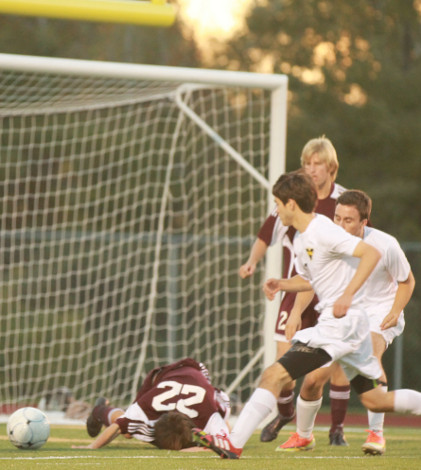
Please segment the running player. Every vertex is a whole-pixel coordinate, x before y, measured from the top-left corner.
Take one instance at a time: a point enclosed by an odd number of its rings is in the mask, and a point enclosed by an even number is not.
[[[301,166],[311,177],[316,187],[317,193],[317,204],[314,211],[333,219],[337,197],[346,189],[335,182],[339,166],[335,148],[329,139],[324,137],[312,139],[305,144],[301,156]],[[243,279],[254,274],[257,263],[262,259],[270,245],[281,241],[283,248],[283,277],[288,278],[295,275],[294,261],[293,240],[296,231],[295,227],[285,227],[278,217],[276,207],[260,229],[247,262],[240,267],[239,274]],[[331,445],[347,445],[343,432],[343,427],[350,395],[350,385],[339,366],[332,374],[330,388],[331,417],[332,421],[329,433],[329,441]],[[264,427],[261,433],[261,441],[266,442],[274,440],[281,428],[295,417],[294,402],[294,394],[295,382],[286,385],[279,396],[277,405],[278,413],[274,419]],[[277,343],[277,358],[279,359],[292,346],[285,336],[285,327],[295,300],[296,292],[287,292],[283,295],[276,323],[274,339]],[[317,321],[318,313],[314,308],[318,301],[315,297],[303,314],[301,322],[301,328],[313,327]]]
[[[403,309],[409,301],[414,290],[415,282],[410,266],[404,253],[395,238],[385,233],[367,226],[371,211],[372,203],[368,195],[362,191],[356,190],[350,190],[341,194],[337,201],[334,220],[336,224],[340,225],[349,233],[361,238],[367,243],[377,248],[382,254],[382,258],[365,284],[362,305],[368,315],[374,354],[381,364],[382,357],[385,351],[395,338],[401,334],[404,328],[404,318]],[[369,434],[362,448],[365,453],[376,455],[385,454],[386,444],[383,434],[384,413],[373,413],[368,410],[369,428]],[[300,398],[307,402],[321,400],[323,387],[328,378],[330,368],[321,368],[307,375],[303,383],[300,393]],[[304,450],[315,447],[311,428],[304,431],[297,427],[297,432],[291,436],[289,440],[280,446],[279,450]],[[288,334],[291,338],[297,328],[297,324],[293,325],[294,317],[294,312],[291,317],[291,323],[288,327]],[[382,366],[382,374],[379,381],[387,392],[387,379]],[[306,407],[302,411],[300,404],[297,408],[297,422],[303,422],[301,415],[306,413]]]
[[[224,458],[239,458],[246,443],[258,425],[276,407],[276,399],[284,385],[332,361],[339,361],[364,406],[374,412],[394,411],[421,414],[421,393],[408,389],[386,392],[377,383],[383,373],[378,360],[373,354],[368,318],[361,306],[364,293],[362,287],[382,256],[377,249],[347,232],[327,218],[313,212],[317,197],[316,190],[311,180],[302,172],[293,172],[281,176],[273,188],[279,215],[283,224],[294,226],[298,232],[294,240],[294,249],[296,256],[297,275],[289,279],[268,279],[264,285],[264,292],[271,301],[279,291],[305,292],[314,289],[318,297],[320,316],[316,326],[298,331],[293,338],[293,345],[287,353],[264,371],[258,387],[243,409],[230,435],[211,436],[197,429],[192,430],[197,443],[211,449]],[[304,405],[317,410],[320,404],[308,402]],[[360,258],[356,267],[353,258]]]
[[[196,426],[203,427],[209,434],[218,434],[229,430],[227,422],[230,412],[230,404],[228,396],[220,390],[211,385],[207,368],[189,357],[175,363],[153,369],[146,377],[134,401],[125,411],[120,408],[111,407],[105,398],[98,399],[87,421],[87,433],[92,437],[98,436],[96,440],[84,448],[97,449],[104,446],[121,434],[128,439],[134,437],[141,441],[150,443],[164,449],[178,450],[193,446],[192,439],[192,428]],[[99,435],[103,424],[107,428]]]

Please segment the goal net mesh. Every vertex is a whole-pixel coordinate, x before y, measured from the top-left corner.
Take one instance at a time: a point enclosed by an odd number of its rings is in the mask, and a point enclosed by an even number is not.
[[[67,386],[76,398],[91,402],[100,394],[117,404],[129,404],[140,382],[152,367],[188,356],[206,363],[215,385],[226,389],[262,345],[264,302],[261,290],[263,262],[251,279],[241,281],[237,271],[247,258],[257,230],[267,213],[268,191],[223,150],[218,139],[224,140],[266,178],[268,174],[270,111],[270,92],[260,89],[193,86],[179,89],[180,83],[72,76],[2,70],[0,74],[1,192],[1,267],[0,392],[3,403],[35,404],[46,392]],[[235,392],[241,401],[247,398],[261,370],[261,361],[247,373]],[[219,136],[212,139],[177,106],[176,95]]]

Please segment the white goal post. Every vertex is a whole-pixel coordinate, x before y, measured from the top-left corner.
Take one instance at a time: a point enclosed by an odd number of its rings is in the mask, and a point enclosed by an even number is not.
[[[129,403],[143,377],[152,367],[187,356],[203,361],[209,367],[214,383],[245,401],[264,365],[274,360],[273,330],[279,304],[265,303],[261,287],[265,275],[280,275],[280,248],[275,248],[250,279],[240,280],[237,269],[246,261],[257,231],[273,204],[271,186],[285,168],[287,80],[286,76],[0,54],[0,79],[1,271],[0,392],[3,404],[36,404],[46,392],[67,386],[76,398],[92,402],[100,394],[120,405]]]

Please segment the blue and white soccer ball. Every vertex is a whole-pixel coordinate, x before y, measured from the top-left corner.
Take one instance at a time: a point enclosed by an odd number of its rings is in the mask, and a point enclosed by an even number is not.
[[[26,407],[16,410],[9,418],[7,424],[7,432],[10,442],[19,449],[38,449],[47,442],[50,432],[50,425],[46,416],[43,412],[36,408],[30,407]]]

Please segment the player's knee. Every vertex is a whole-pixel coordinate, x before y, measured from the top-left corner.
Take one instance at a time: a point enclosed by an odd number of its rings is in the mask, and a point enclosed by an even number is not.
[[[383,400],[379,399],[379,395],[378,397],[376,393],[373,393],[373,391],[369,391],[359,395],[360,400],[364,407],[373,412],[378,413],[385,411],[384,407],[384,403]]]
[[[282,388],[287,382],[291,381],[291,378],[286,370],[280,363],[275,363],[265,369],[262,375],[259,386],[267,389],[273,391],[277,390],[279,387],[279,393]]]
[[[317,378],[310,375],[306,376],[301,389],[300,392],[301,397],[306,400],[315,400],[321,397],[323,391],[323,387],[324,383]]]

